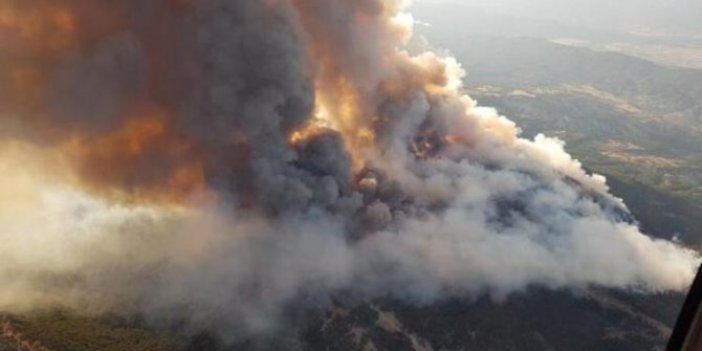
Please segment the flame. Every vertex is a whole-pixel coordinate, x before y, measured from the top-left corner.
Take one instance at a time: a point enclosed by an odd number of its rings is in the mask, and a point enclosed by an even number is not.
[[[365,167],[367,160],[367,153],[373,148],[375,139],[374,129],[366,117],[368,111],[364,111],[359,93],[352,83],[342,75],[331,81],[324,81],[322,77],[317,83],[315,95],[317,99],[317,120],[322,121],[321,124],[340,133],[343,137],[347,151],[351,157],[355,170],[360,170]],[[304,133],[298,136],[304,136]]]
[[[327,130],[321,123],[317,122],[313,122],[308,124],[304,127],[291,133],[289,140],[290,144],[294,145],[298,145],[302,144],[319,135],[323,133]]]

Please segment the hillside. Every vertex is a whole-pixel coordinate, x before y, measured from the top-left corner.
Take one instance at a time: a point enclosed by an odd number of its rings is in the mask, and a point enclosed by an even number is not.
[[[437,304],[417,307],[390,300],[368,303],[345,298],[324,309],[299,311],[291,314],[289,322],[276,334],[236,340],[230,345],[209,333],[179,334],[152,331],[113,318],[89,319],[62,312],[50,312],[27,317],[12,319],[13,328],[36,348],[20,348],[24,351],[113,351],[166,351],[301,350],[492,350],[496,351],[589,350],[604,350],[631,351],[663,348],[676,315],[667,306],[681,304],[679,295],[632,295],[595,289],[585,292],[533,290],[519,294],[503,302],[494,302],[487,298],[470,301],[451,300]],[[2,342],[12,351],[17,343],[6,337]]]

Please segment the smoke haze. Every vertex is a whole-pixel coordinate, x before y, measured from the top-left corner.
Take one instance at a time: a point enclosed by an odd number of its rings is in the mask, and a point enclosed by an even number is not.
[[[694,0],[669,0],[665,1],[651,0],[623,0],[614,2],[603,0],[571,0],[567,1],[549,0],[496,0],[487,2],[478,0],[415,0],[414,4],[423,5],[461,4],[496,13],[522,18],[553,21],[566,25],[572,25],[583,26],[595,29],[618,30],[656,36],[679,35],[692,35],[699,36],[702,32],[702,28],[698,20],[702,14],[702,4]]]
[[[462,69],[454,60],[429,52],[413,56],[404,47],[411,37],[413,21],[401,0],[265,0],[247,1],[129,0],[99,5],[89,0],[9,0],[0,3],[0,80],[0,266],[0,309],[19,312],[58,304],[89,312],[144,313],[154,319],[187,319],[194,325],[240,330],[267,330],[287,305],[298,300],[322,305],[337,292],[368,298],[393,297],[416,303],[488,294],[499,300],[530,286],[575,289],[596,286],[653,291],[681,290],[689,284],[700,258],[694,251],[643,235],[623,203],[609,194],[604,177],[587,174],[556,139],[540,136],[533,140],[520,139],[518,127],[492,109],[481,107],[461,92]]]

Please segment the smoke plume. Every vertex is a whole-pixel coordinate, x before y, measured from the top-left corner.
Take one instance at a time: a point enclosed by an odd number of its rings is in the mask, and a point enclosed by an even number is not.
[[[192,324],[265,331],[288,304],[298,301],[323,303],[338,292],[368,298],[391,297],[422,304],[450,297],[473,297],[487,294],[500,299],[531,286],[578,289],[594,286],[651,291],[681,290],[687,286],[700,259],[696,252],[642,234],[623,203],[609,193],[604,177],[586,173],[557,140],[540,135],[534,140],[521,139],[514,123],[461,94],[462,69],[454,60],[428,52],[415,55],[405,50],[414,24],[402,0],[131,0],[104,2],[85,0],[5,0],[0,3],[0,243],[0,309],[19,312],[57,304],[92,313],[115,311],[144,314],[160,319],[187,317]]]

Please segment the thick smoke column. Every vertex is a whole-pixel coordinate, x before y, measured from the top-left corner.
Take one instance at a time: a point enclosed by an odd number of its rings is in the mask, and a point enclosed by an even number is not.
[[[368,298],[391,296],[414,302],[487,294],[501,298],[535,284],[552,288],[600,286],[655,291],[682,289],[689,283],[699,258],[695,252],[641,234],[623,203],[609,194],[603,177],[588,174],[563,149],[561,141],[541,136],[532,141],[519,138],[518,127],[491,109],[481,108],[460,92],[462,71],[455,61],[429,52],[414,56],[403,48],[411,36],[412,17],[401,13],[405,3],[398,0],[170,0],[103,2],[84,0],[5,0],[0,3],[0,154],[0,257],[1,309],[22,310],[57,304],[85,310],[138,312],[164,319],[187,317],[196,325],[265,330],[287,304],[302,299],[320,304],[338,291]]]

